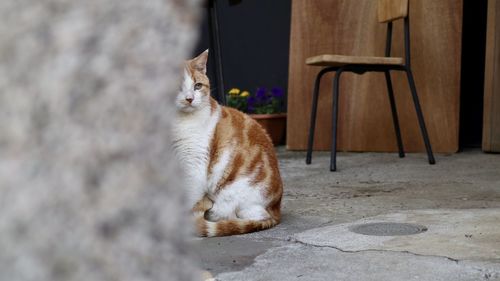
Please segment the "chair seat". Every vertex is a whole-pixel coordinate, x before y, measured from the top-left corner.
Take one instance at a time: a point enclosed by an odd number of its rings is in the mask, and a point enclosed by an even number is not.
[[[404,65],[404,59],[400,57],[383,57],[361,56],[350,56],[342,55],[324,54],[322,55],[314,56],[306,59],[306,65],[325,66],[343,66],[351,64],[372,65]]]

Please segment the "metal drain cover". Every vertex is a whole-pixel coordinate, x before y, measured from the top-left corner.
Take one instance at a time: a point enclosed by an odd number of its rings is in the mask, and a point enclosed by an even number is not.
[[[427,231],[427,227],[423,226],[423,225],[404,223],[381,222],[379,223],[370,223],[352,226],[348,229],[355,233],[366,235],[375,236],[395,236],[412,235],[421,233]]]

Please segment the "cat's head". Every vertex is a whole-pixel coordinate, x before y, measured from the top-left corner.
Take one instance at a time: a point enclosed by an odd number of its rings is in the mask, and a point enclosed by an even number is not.
[[[198,56],[185,62],[184,72],[182,85],[176,100],[176,107],[182,112],[189,113],[194,112],[206,106],[210,106],[210,84],[206,72],[208,56],[208,49]]]

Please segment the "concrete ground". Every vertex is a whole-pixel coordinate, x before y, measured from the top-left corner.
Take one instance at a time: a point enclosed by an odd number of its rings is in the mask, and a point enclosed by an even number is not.
[[[400,160],[395,153],[340,153],[337,160],[338,172],[329,172],[329,153],[314,153],[312,165],[304,165],[305,154],[300,152],[288,152],[281,148],[278,153],[285,187],[281,224],[269,230],[245,235],[195,240],[195,245],[202,267],[212,273],[216,280],[263,280],[434,280],[500,280],[500,155],[485,154],[476,149],[449,155],[436,155],[437,165],[428,165],[424,154],[409,154]],[[414,223],[425,226],[428,230],[417,235],[399,236],[375,236],[353,233],[353,227],[373,222]]]

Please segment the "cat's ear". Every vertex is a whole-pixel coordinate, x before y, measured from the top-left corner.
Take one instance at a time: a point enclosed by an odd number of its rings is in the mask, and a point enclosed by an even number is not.
[[[191,65],[194,69],[203,73],[204,74],[206,74],[207,65],[208,57],[209,50],[208,49],[206,50],[195,58],[191,60]]]

